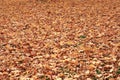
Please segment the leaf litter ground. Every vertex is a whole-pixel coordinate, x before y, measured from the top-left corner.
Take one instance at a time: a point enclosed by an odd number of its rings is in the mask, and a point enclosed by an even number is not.
[[[0,80],[120,80],[120,0],[47,0],[8,0],[0,0]]]

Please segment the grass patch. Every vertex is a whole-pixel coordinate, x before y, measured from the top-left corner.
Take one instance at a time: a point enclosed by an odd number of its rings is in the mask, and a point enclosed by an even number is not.
[[[119,76],[120,72],[120,66],[116,72],[116,74],[118,74]]]
[[[101,71],[97,69],[96,72],[97,74],[101,74]]]
[[[77,38],[85,39],[87,37],[85,35],[81,35]]]

